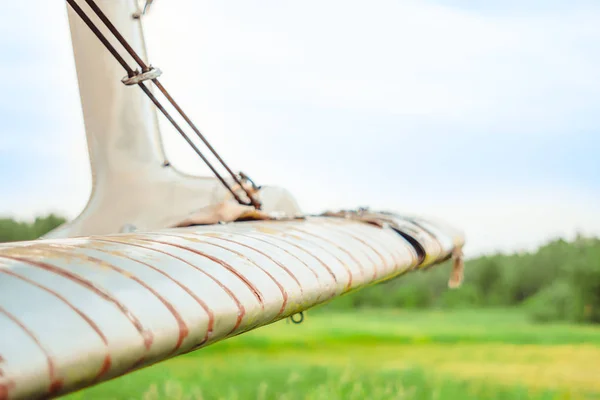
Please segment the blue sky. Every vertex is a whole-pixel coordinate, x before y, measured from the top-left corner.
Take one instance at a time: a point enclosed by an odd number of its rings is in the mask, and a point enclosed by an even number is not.
[[[484,2],[451,0],[435,1],[266,1],[259,4],[235,0],[220,2],[181,0],[158,1],[145,23],[152,63],[164,71],[163,81],[228,161],[260,182],[288,187],[307,211],[364,205],[443,218],[467,231],[470,253],[529,248],[556,236],[571,236],[577,231],[600,234],[600,119],[600,5],[591,1]],[[38,0],[8,3],[0,17],[0,159],[0,214],[28,218],[54,210],[73,218],[84,206],[90,191],[87,152],[64,3]],[[206,171],[174,131],[163,123],[165,144],[170,160],[186,172],[202,174]],[[192,80],[183,78],[193,70]]]

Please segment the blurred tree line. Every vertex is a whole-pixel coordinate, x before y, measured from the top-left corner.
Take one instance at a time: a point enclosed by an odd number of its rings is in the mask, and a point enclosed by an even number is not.
[[[524,307],[532,318],[538,321],[564,321],[600,323],[600,239],[578,236],[574,241],[557,240],[544,245],[534,252],[507,255],[495,254],[467,260],[465,267],[465,281],[460,289],[450,290],[447,285],[451,267],[450,263],[422,271],[407,274],[401,278],[367,288],[340,298],[330,303],[328,307],[348,309],[355,308],[425,308]],[[38,217],[32,222],[21,222],[8,218],[0,218],[0,242],[36,239],[65,222],[64,218],[51,214],[45,217]]]
[[[447,285],[451,267],[449,263],[432,268],[428,271],[409,273],[401,278],[373,286],[333,301],[329,306],[339,308],[370,308],[374,307],[403,308],[440,308],[444,309],[466,307],[523,307],[535,321],[564,321],[600,323],[600,239],[579,236],[573,241],[556,240],[541,247],[535,252],[508,255],[498,254],[467,260],[465,267],[465,281],[460,289],[450,290]]]
[[[51,214],[47,216],[37,218],[32,222],[25,222],[17,221],[11,218],[0,218],[0,242],[5,242],[31,240],[36,239],[62,224],[66,221],[64,218]]]

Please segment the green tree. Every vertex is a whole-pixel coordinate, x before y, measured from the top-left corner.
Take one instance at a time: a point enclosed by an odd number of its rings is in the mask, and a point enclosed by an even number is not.
[[[0,218],[0,242],[6,242],[32,240],[36,239],[67,221],[64,218],[51,214],[45,217],[38,217],[32,223],[18,221],[11,218]]]

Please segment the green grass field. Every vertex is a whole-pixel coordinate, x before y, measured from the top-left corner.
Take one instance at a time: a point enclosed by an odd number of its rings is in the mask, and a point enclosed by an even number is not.
[[[379,310],[341,313],[324,310],[316,310],[307,314],[304,324],[296,325],[283,321],[157,365],[70,396],[70,399],[363,399],[575,399],[600,398],[600,328],[574,325],[534,325],[519,311],[494,310],[464,311],[385,311]]]

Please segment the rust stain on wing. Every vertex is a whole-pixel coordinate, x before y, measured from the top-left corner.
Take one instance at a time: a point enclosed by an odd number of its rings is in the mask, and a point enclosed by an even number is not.
[[[88,280],[81,277],[72,272],[63,269],[47,263],[15,257],[0,255],[2,257],[7,258],[26,263],[30,265],[64,277],[86,288],[97,295],[115,305],[130,321],[143,338],[144,344],[147,350],[151,347],[153,340],[153,333],[144,327],[136,316],[130,311],[128,307],[111,295],[109,292]]]
[[[199,251],[192,248],[181,245],[174,243],[167,242],[159,240],[142,238],[141,240],[144,240],[150,242],[159,243],[182,249],[193,253],[210,260],[222,266],[229,271],[239,279],[250,289],[252,293],[256,298],[263,309],[264,309],[264,300],[262,295],[258,289],[242,274],[240,273],[234,268],[229,264],[218,258]]]
[[[121,241],[114,237],[109,238],[111,239],[106,239],[117,243],[121,243],[160,253],[182,262],[205,275],[218,285],[234,302],[238,308],[238,314],[236,324],[230,333],[236,330],[240,325],[246,313],[245,307],[238,298],[229,288],[216,278],[207,272],[195,265],[182,258],[179,257],[171,253],[158,249],[154,247],[137,244],[127,241]],[[141,238],[137,240],[143,240],[151,244],[154,241],[147,239],[145,240]]]
[[[320,258],[306,249],[292,241],[288,240],[284,237],[280,235],[274,237],[291,246],[296,248],[304,253],[309,255],[310,257],[314,259],[331,275],[333,279],[336,284],[338,283],[338,278],[330,267]]]
[[[201,241],[202,244],[213,246],[234,254],[244,260],[255,266],[265,273],[276,285],[280,291],[283,298],[283,302],[278,314],[279,315],[284,311],[288,301],[288,294],[286,290],[274,276],[260,265],[243,254],[237,251],[221,245],[206,241]],[[174,237],[185,240],[188,239],[186,236],[182,236],[169,234],[162,234],[162,235]],[[252,283],[252,289],[253,287],[258,295],[260,292]],[[263,301],[264,304],[264,298]]]
[[[292,235],[285,233],[278,232],[284,237],[291,238],[309,243],[314,246],[320,249],[325,253],[336,259],[343,267],[346,271],[348,275],[348,282],[346,286],[346,290],[351,289],[353,281],[353,275],[349,267],[338,257],[320,244],[310,240],[307,240],[296,235]],[[317,258],[326,269],[331,270],[323,261]],[[299,249],[301,247],[296,245]],[[335,276],[333,272],[331,273]]]
[[[362,275],[363,279],[365,278],[365,268],[359,260],[350,252],[344,248],[333,241],[329,239],[311,232],[296,227],[292,229],[303,233],[323,241],[330,244],[338,249],[345,254],[348,255],[351,260],[356,263],[360,270]]]
[[[187,287],[182,283],[160,269],[146,262],[129,256],[123,252],[114,252],[110,252],[117,256],[122,257],[141,264],[155,271],[177,285],[195,300],[203,309],[207,313],[209,321],[206,333],[202,341],[203,344],[207,341],[214,328],[214,313],[208,307],[204,301],[197,296]],[[110,240],[93,238],[97,241],[104,241],[110,243],[124,243],[121,242]],[[103,252],[108,250],[99,250]],[[176,349],[180,348],[178,345]]]
[[[270,256],[266,253],[256,248],[240,242],[227,238],[220,236],[211,236],[214,238],[245,247],[254,251],[269,259],[283,270],[297,283],[302,294],[303,294],[303,289],[301,284],[293,272],[281,263],[274,258]]]
[[[57,378],[56,363],[50,352],[40,341],[36,334],[31,330],[15,316],[0,306],[0,313],[5,315],[23,330],[35,343],[45,356],[47,364],[48,374],[50,380],[50,384],[47,390],[47,394],[52,395],[57,393],[62,388],[64,380],[58,377]]]
[[[102,366],[95,379],[98,379],[109,370],[112,362],[110,353],[108,347],[108,341],[105,335],[98,326],[91,318],[78,308],[75,306],[63,296],[59,293],[40,284],[26,277],[20,275],[8,269],[0,269],[0,273],[3,273],[9,275],[26,282],[47,292],[59,299],[78,315],[95,331],[105,345],[105,358]]]
[[[135,282],[151,293],[153,295],[165,306],[177,322],[179,333],[177,341],[173,352],[178,350],[189,333],[189,330],[178,310],[167,300],[159,293],[145,282],[129,272],[98,258],[82,254],[81,256],[87,260],[98,265],[101,265],[122,275]],[[59,251],[69,251],[69,248],[64,248]],[[70,249],[74,250],[77,248],[71,245]]]

